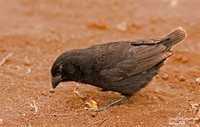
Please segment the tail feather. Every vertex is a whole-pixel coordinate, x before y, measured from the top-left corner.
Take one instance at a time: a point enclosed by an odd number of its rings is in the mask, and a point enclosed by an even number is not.
[[[187,37],[187,33],[186,32],[182,27],[178,27],[165,37],[161,43],[165,45],[167,47],[168,47],[169,50],[172,46],[181,41]]]

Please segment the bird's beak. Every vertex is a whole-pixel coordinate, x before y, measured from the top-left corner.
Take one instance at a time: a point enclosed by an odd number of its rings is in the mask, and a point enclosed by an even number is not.
[[[52,86],[54,90],[62,80],[61,76],[55,76],[57,77],[53,77],[52,80]]]

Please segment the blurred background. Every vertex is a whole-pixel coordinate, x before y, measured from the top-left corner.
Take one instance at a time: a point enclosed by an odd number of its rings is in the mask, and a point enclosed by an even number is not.
[[[200,55],[200,15],[199,0],[108,0],[6,0],[0,0],[0,103],[0,126],[26,126],[30,127],[39,126],[43,127],[47,126],[58,127],[81,127],[79,126],[90,127],[103,126],[107,127],[126,126],[144,127],[179,126],[190,126],[199,127],[200,123],[200,80],[200,61],[198,58]],[[64,83],[57,88],[55,92],[51,92],[50,71],[51,66],[56,57],[61,53],[68,50],[78,48],[85,48],[94,45],[113,41],[130,40],[145,38],[161,37],[175,28],[181,26],[188,32],[188,38],[174,47],[175,54],[167,61],[165,65],[160,71],[159,75],[145,88],[137,93],[128,101],[122,105],[114,107],[108,111],[96,114],[86,111],[82,102],[73,92],[74,87],[80,88],[83,93],[97,101],[100,106],[119,98],[119,95],[112,92],[101,92],[97,88],[90,86],[77,84],[72,82]]]

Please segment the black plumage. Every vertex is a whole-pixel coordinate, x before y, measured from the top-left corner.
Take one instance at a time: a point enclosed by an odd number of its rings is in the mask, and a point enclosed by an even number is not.
[[[163,64],[166,59],[174,53],[171,50],[172,46],[185,38],[186,34],[185,30],[179,27],[166,36],[162,38],[137,40],[131,41],[127,41],[113,42],[102,44],[96,45],[88,48],[82,49],[76,49],[62,53],[55,61],[51,68],[52,80],[52,85],[54,89],[60,82],[71,81],[79,82],[84,84],[88,84],[102,88],[105,90],[109,90],[113,91],[118,92],[124,95],[130,96],[148,84],[157,73],[159,69]]]

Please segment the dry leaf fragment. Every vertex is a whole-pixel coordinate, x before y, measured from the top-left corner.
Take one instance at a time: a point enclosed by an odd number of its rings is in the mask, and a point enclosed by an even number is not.
[[[81,94],[79,90],[75,89],[74,92],[74,93],[80,97],[83,101],[85,106],[85,109],[89,110],[94,111],[98,110],[98,106],[97,102],[93,100],[88,98]]]
[[[89,99],[85,101],[85,105],[86,105],[85,109],[89,110],[93,110],[94,111],[98,110],[97,102],[91,99]]]

